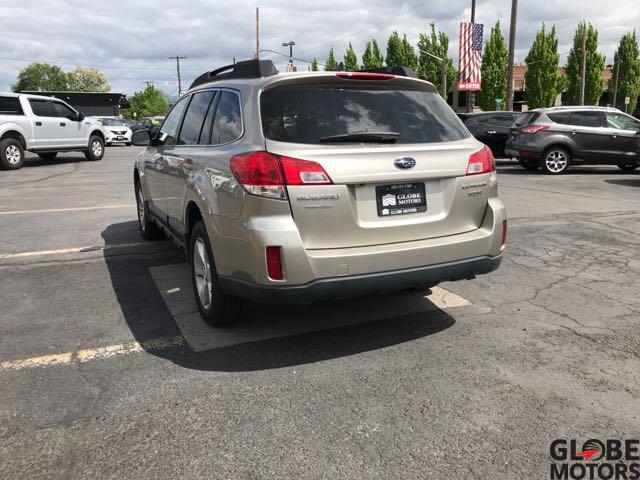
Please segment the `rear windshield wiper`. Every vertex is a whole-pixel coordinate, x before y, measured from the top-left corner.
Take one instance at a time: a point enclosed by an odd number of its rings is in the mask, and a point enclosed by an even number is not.
[[[364,131],[360,132],[347,133],[323,137],[318,141],[323,142],[365,142],[388,143],[396,143],[400,134],[396,132],[372,132]]]

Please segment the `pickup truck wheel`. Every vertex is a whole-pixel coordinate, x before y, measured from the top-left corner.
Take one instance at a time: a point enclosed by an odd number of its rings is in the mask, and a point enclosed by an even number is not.
[[[135,186],[136,199],[137,203],[138,221],[139,229],[142,237],[147,240],[159,240],[164,238],[164,233],[160,227],[150,218],[140,183],[136,181]]]
[[[194,293],[200,313],[204,321],[212,326],[216,326],[233,323],[238,320],[241,315],[243,302],[240,298],[226,295],[222,291],[219,285],[217,273],[208,237],[204,223],[200,220],[192,229],[189,253]]]
[[[52,160],[56,158],[57,156],[57,152],[49,152],[45,153],[38,153],[38,156],[44,160]]]
[[[19,169],[23,166],[24,160],[24,149],[19,140],[12,138],[6,138],[0,142],[0,164],[4,169],[11,170]]]
[[[87,160],[93,161],[97,161],[102,159],[104,155],[105,148],[104,147],[104,140],[100,137],[96,135],[90,136],[88,148],[85,152],[85,156]]]

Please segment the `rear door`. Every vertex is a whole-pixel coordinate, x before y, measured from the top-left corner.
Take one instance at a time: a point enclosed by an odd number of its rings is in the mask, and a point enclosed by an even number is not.
[[[59,124],[61,123],[54,109],[52,100],[38,99],[31,98],[28,101],[34,116],[34,135],[35,139],[33,143],[34,148],[38,149],[42,149],[60,147],[64,147],[64,134],[63,127]]]
[[[632,117],[621,112],[607,112],[606,115],[607,126],[609,131],[614,152],[614,154],[619,162],[633,160],[640,161],[640,121]]]
[[[267,151],[281,155],[316,162],[322,166],[332,180],[332,185],[304,185],[287,187],[292,213],[305,246],[310,249],[320,249],[376,245],[425,239],[477,230],[482,221],[487,203],[488,175],[475,177],[473,183],[465,177],[470,154],[480,149],[478,142],[469,135],[460,121],[434,90],[426,84],[416,82],[413,87],[396,86],[392,83],[357,82],[346,80],[333,85],[285,85],[262,92],[261,112]],[[335,141],[335,135],[356,134],[360,132],[397,133],[396,143],[378,143],[374,141]],[[470,196],[463,185],[472,184],[477,194]]]
[[[574,152],[575,156],[581,159],[593,162],[602,162],[612,158],[612,151],[609,133],[605,127],[605,118],[603,112],[599,111],[594,111],[583,110],[571,112],[571,134],[578,149]]]

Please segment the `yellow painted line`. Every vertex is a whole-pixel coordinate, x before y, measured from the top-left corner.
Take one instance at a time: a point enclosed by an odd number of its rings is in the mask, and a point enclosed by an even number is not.
[[[147,242],[137,242],[135,243],[129,243],[119,244],[76,247],[61,249],[37,251],[31,251],[11,253],[0,253],[0,259],[8,259],[28,257],[56,255],[74,253],[87,253],[96,251],[111,250],[109,249],[132,247],[150,244]]]
[[[54,209],[32,210],[6,211],[0,211],[0,215],[12,215],[23,214],[46,213],[66,212],[77,211],[84,211],[91,210],[108,209],[131,208],[136,207],[136,204],[124,204],[122,205],[108,205],[100,206],[84,207],[62,208]]]
[[[185,339],[181,335],[173,337],[160,337],[148,340],[141,343],[134,341],[110,346],[87,349],[83,349],[76,352],[69,352],[28,358],[24,359],[4,361],[0,362],[0,371],[7,371],[20,370],[39,367],[46,367],[58,365],[70,365],[74,363],[83,363],[88,361],[108,358],[119,355],[125,355],[146,350],[161,350],[180,346],[185,343]]]

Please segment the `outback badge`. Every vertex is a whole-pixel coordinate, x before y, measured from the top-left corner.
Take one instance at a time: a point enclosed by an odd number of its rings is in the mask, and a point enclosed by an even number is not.
[[[401,157],[394,160],[394,164],[397,168],[402,169],[408,169],[413,167],[416,165],[416,161],[412,158],[410,157]]]

